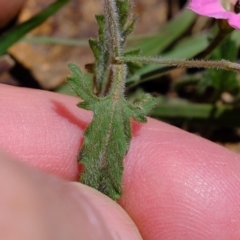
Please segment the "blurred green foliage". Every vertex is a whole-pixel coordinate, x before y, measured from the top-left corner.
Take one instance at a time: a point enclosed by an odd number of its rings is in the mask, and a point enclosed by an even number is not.
[[[50,5],[45,9],[39,13],[28,20],[16,26],[5,33],[1,36],[0,37],[0,55],[2,55],[7,52],[8,48],[10,47],[18,41],[25,35],[32,30],[44,22],[47,18],[51,16],[57,11],[64,5],[68,2],[70,1],[68,0],[57,0],[57,1]]]
[[[202,78],[199,82],[197,86],[197,90],[199,94],[205,93],[203,92],[209,87],[211,87],[215,89],[217,94],[215,101],[217,101],[219,97],[223,92],[238,93],[239,91],[239,82],[237,78],[237,73],[235,72],[212,69],[209,69],[203,73]],[[235,41],[231,39],[231,35],[226,37],[226,38],[220,46],[211,54],[210,58],[216,60],[226,59],[234,62],[237,58],[238,52],[238,47]]]

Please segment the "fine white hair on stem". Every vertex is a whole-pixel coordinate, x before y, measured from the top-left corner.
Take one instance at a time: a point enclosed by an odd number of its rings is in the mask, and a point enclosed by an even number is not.
[[[116,1],[114,0],[104,0],[104,8],[106,19],[107,26],[106,33],[107,34],[109,35],[109,40],[112,42],[108,45],[110,45],[112,49],[111,48],[113,58],[122,55],[121,52],[122,52],[121,45],[121,34],[120,29],[118,16],[117,12]]]
[[[155,64],[173,66],[179,67],[198,68],[210,68],[227,70],[232,71],[240,72],[240,64],[224,60],[217,61],[207,60],[209,61],[201,60],[196,60],[176,59],[167,59],[159,57],[144,57],[134,56],[130,56],[128,57],[119,57],[115,58],[116,61],[125,62],[141,63],[150,64]]]

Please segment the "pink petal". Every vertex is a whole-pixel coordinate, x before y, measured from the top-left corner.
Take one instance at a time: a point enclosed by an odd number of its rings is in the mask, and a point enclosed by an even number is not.
[[[240,14],[236,14],[232,13],[231,14],[228,19],[228,23],[234,28],[240,30]]]
[[[191,0],[189,6],[187,7],[198,14],[206,16],[211,17],[222,19],[226,19],[230,18],[231,12],[226,11],[220,3],[220,0]]]
[[[188,7],[190,9],[198,14],[205,16],[211,17],[219,19],[227,19],[229,23],[232,27],[237,29],[240,30],[240,14],[237,14],[233,12],[228,11],[225,9],[223,7],[220,2],[222,0],[190,0],[190,3]]]

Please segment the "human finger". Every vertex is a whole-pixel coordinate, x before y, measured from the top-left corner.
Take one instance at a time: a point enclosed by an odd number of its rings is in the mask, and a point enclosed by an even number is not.
[[[107,239],[111,240],[128,239],[142,239],[135,225],[125,212],[121,208],[121,207],[101,193],[84,185],[75,183],[75,184],[65,181],[52,175],[47,174],[8,157],[0,153],[0,218],[0,234],[2,239],[7,240],[21,239],[25,240],[30,239],[40,240],[83,239],[91,240],[92,239]]]
[[[123,178],[123,197],[120,202],[123,207],[137,224],[144,239],[148,240],[188,239],[199,240],[205,239],[212,240],[216,239],[221,240],[236,240],[240,238],[240,191],[240,156],[216,144],[202,138],[169,125],[149,118],[148,124],[141,125],[135,124],[134,137],[131,143],[130,150],[125,160],[125,168]]]
[[[184,236],[188,239],[221,239],[237,239],[239,222],[239,193],[235,190],[239,185],[239,156],[215,144],[161,122],[149,119],[148,124],[133,124],[133,137],[128,154],[125,160],[125,168],[123,178],[123,197],[120,203],[135,221],[145,239],[171,239],[180,235]],[[9,129],[9,135],[0,136],[0,144],[11,153],[16,155],[36,166],[63,177],[73,179],[79,174],[73,169],[76,169],[76,156],[82,141],[82,134],[91,118],[91,114],[74,106],[78,99],[41,91],[36,91],[14,88],[0,88],[1,103],[10,112],[4,117],[4,111],[0,107],[0,125],[5,129]],[[19,100],[16,104],[14,100],[15,95]],[[47,149],[48,154],[42,155],[43,151]],[[29,126],[28,131],[21,126]],[[42,141],[39,145],[36,136]],[[40,127],[36,135],[36,126]],[[32,148],[27,148],[27,143]],[[64,146],[70,141],[70,145]],[[39,153],[34,156],[33,152]]]
[[[25,1],[26,0],[14,0],[8,1],[4,0],[0,0],[0,28],[5,26],[15,17],[22,7],[24,5]]]

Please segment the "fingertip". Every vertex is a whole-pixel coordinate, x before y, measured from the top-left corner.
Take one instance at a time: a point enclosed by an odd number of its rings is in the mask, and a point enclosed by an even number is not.
[[[46,91],[35,90],[22,88],[12,87],[1,85],[0,91],[1,99],[0,106],[0,125],[2,130],[0,132],[0,145],[3,150],[20,160],[28,163],[50,173],[57,175],[69,180],[76,180],[79,175],[79,167],[77,161],[77,156],[83,140],[83,133],[91,118],[91,113],[80,109],[75,105],[80,99]]]
[[[97,212],[101,215],[102,221],[105,225],[109,234],[112,237],[107,239],[124,239],[122,240],[128,239],[135,240],[142,239],[140,234],[136,226],[130,217],[126,213],[121,206],[109,198],[98,191],[85,185],[78,183],[71,183],[77,190],[82,195],[87,199],[89,204],[92,208],[89,212],[93,211]]]
[[[4,0],[0,0],[0,7],[1,11],[0,18],[0,28],[1,28],[7,25],[19,12],[23,6],[25,2],[25,0],[14,0],[8,1]]]
[[[133,240],[142,239],[135,225],[126,213],[122,210],[120,206],[104,195],[90,188],[79,183],[71,183],[38,170],[0,153],[0,161],[1,165],[0,172],[0,184],[1,194],[0,201],[0,235],[5,239],[40,239],[87,239],[108,239],[110,240],[129,239]]]
[[[177,239],[180,235],[185,239],[202,239],[234,239],[238,236],[240,220],[240,192],[235,190],[240,187],[240,160],[239,156],[218,145],[164,123],[149,119],[148,123],[144,125],[138,130],[138,134],[133,138],[129,152],[125,160],[125,168],[123,178],[124,193],[120,203],[133,219],[137,225],[144,239]]]

